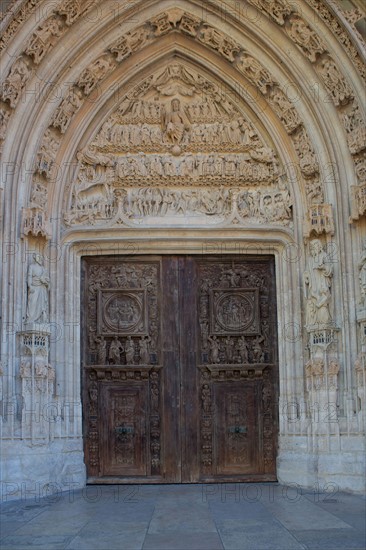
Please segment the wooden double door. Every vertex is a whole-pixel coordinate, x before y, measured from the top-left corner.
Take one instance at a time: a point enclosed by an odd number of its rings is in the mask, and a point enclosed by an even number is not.
[[[272,256],[196,256],[87,257],[82,262],[82,377],[84,446],[89,483],[159,483],[275,480],[278,421],[278,372],[274,262]]]

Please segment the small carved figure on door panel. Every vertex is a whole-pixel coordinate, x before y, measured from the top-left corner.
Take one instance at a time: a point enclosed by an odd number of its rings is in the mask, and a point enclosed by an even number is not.
[[[131,337],[132,336],[128,336],[126,342],[125,346],[126,360],[127,364],[131,364],[134,362],[135,348],[134,342]]]
[[[115,336],[110,345],[109,352],[109,357],[110,363],[115,364],[120,364],[121,362],[121,352],[124,351],[123,345],[122,345],[117,336]]]
[[[151,339],[148,335],[147,337],[142,337],[139,341],[140,364],[150,364],[150,360],[149,345],[151,341]]]
[[[208,340],[210,343],[210,352],[211,362],[214,363],[219,363],[220,361],[220,345],[218,340],[216,336],[210,337],[209,335]]]
[[[240,361],[240,362],[244,363],[248,363],[249,361],[248,350],[248,346],[244,336],[241,336],[238,341],[237,345],[237,349]]]
[[[104,364],[106,363],[107,351],[107,344],[104,338],[104,336],[99,336],[101,337],[96,337],[94,340],[96,344],[97,350],[97,358],[98,364]]]

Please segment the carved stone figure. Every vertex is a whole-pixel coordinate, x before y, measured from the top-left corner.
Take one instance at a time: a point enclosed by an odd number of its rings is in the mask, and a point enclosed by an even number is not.
[[[238,69],[247,76],[249,80],[259,87],[260,91],[264,94],[266,94],[269,87],[275,84],[269,72],[264,68],[260,62],[248,54],[243,52],[237,62]]]
[[[33,58],[34,63],[38,65],[48,51],[55,43],[58,37],[60,37],[63,31],[63,24],[61,20],[54,16],[52,16],[39,26],[33,34],[25,52]]]
[[[95,341],[97,348],[97,360],[98,364],[103,365],[105,365],[107,356],[107,343],[103,335],[99,337],[95,337],[94,341]]]
[[[353,96],[353,93],[344,77],[340,72],[334,61],[329,56],[321,61],[319,68],[320,74],[324,81],[326,87],[332,96],[336,106],[342,105],[346,105]]]
[[[237,344],[237,348],[240,361],[243,363],[248,363],[249,361],[248,349],[248,345],[244,336],[241,336],[238,340]]]
[[[33,70],[29,67],[29,63],[25,57],[19,57],[15,62],[11,68],[10,72],[7,78],[6,78],[2,87],[2,99],[5,101],[9,101],[11,107],[15,108],[18,102],[23,88],[32,71]]]
[[[131,337],[132,336],[128,336],[125,345],[126,360],[127,364],[131,364],[134,362],[135,348],[134,342]]]
[[[304,275],[305,289],[307,302],[306,319],[306,325],[309,327],[317,325],[328,325],[332,319],[330,312],[331,290],[331,285],[333,273],[333,268],[327,259],[327,256],[319,239],[313,239],[310,243],[310,256],[308,262],[308,268]]]
[[[314,63],[319,55],[325,51],[325,47],[322,41],[319,37],[305,22],[302,18],[294,14],[290,19],[290,25],[287,31],[289,35],[294,41],[304,52],[310,60],[310,61]]]
[[[150,360],[149,345],[152,339],[148,336],[145,337],[142,337],[139,341],[139,346],[140,364],[150,364]]]
[[[121,362],[121,354],[124,350],[123,346],[119,340],[117,336],[115,336],[110,345],[109,352],[109,359],[112,364],[120,364]]]
[[[112,62],[104,56],[102,56],[95,61],[90,65],[82,72],[78,81],[78,85],[83,91],[86,96],[92,91],[100,80],[110,71],[113,66]]]
[[[256,336],[253,341],[253,345],[252,349],[253,359],[254,362],[263,362],[264,360],[264,355],[262,347],[262,343],[264,342],[264,336],[260,335],[261,336]]]
[[[41,254],[33,254],[33,260],[28,268],[27,283],[28,289],[27,306],[26,321],[29,323],[47,323],[49,319],[49,304],[48,300],[49,278],[43,264],[43,260]]]
[[[234,351],[235,341],[230,337],[232,336],[228,336],[225,340],[225,345],[226,359],[228,363],[231,363],[233,361]]]
[[[286,16],[290,15],[294,9],[292,4],[287,1],[289,0],[249,0],[250,3],[258,8],[261,12],[263,11],[269,15],[274,21],[280,25],[284,25]]]
[[[220,361],[220,345],[216,335],[212,336],[214,337],[208,336],[207,340],[210,344],[210,354],[211,362],[214,363],[219,363]]]
[[[361,295],[360,302],[361,304],[365,305],[366,299],[366,239],[363,244],[363,248],[358,266],[359,272],[359,279]]]
[[[53,126],[60,129],[61,133],[65,133],[70,123],[73,116],[78,109],[81,105],[83,97],[82,91],[80,89],[73,87],[75,88],[71,88],[66,98],[62,102],[60,106],[57,110],[55,114],[52,122]]]
[[[190,123],[188,118],[183,108],[181,108],[180,102],[178,98],[174,98],[171,102],[171,111],[166,111],[163,115],[163,128],[165,132],[165,135],[169,141],[175,145],[177,145],[181,142],[183,138],[184,132],[190,130]]]

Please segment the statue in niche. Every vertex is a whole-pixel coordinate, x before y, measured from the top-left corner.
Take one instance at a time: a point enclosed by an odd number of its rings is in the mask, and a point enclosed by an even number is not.
[[[135,345],[130,335],[129,337],[128,335],[127,340],[125,345],[126,359],[127,364],[132,364],[134,361],[135,349]]]
[[[147,337],[142,337],[139,341],[140,364],[150,364],[150,360],[149,345],[151,341],[151,339],[148,335]]]
[[[358,266],[359,270],[359,280],[361,293],[360,304],[361,304],[365,305],[366,297],[366,239],[363,244],[363,248]]]
[[[104,365],[106,363],[107,351],[107,344],[105,339],[104,336],[99,336],[94,338],[94,341],[96,345],[97,349],[97,358],[98,364]]]
[[[219,363],[220,361],[220,346],[219,341],[218,341],[216,336],[211,337],[210,335],[207,339],[210,343],[210,348],[211,362],[214,363]]]
[[[49,310],[48,293],[50,280],[43,265],[42,255],[34,253],[33,256],[33,260],[28,269],[27,282],[28,289],[27,304],[26,321],[29,323],[47,323],[49,319]]]
[[[329,307],[331,298],[331,284],[333,273],[333,267],[327,260],[327,255],[323,248],[321,241],[318,239],[313,239],[310,243],[310,257],[308,261],[308,269],[304,275],[306,299],[307,299],[306,326],[325,325],[329,324],[332,320]]]
[[[171,100],[171,111],[164,110],[162,114],[162,124],[166,139],[174,145],[172,152],[175,154],[180,154],[181,150],[179,146],[183,139],[185,131],[189,131],[190,127],[190,122],[187,115],[181,106],[178,97]]]
[[[120,341],[119,341],[117,336],[115,336],[110,345],[109,352],[109,359],[111,363],[116,365],[121,363],[121,357],[120,359],[121,352],[125,350],[124,349]]]

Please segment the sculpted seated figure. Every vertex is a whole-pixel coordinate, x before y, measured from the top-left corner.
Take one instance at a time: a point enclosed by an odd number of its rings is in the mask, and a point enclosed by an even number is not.
[[[163,112],[163,127],[166,138],[174,145],[178,146],[182,141],[184,136],[184,132],[190,130],[190,123],[188,118],[184,110],[181,106],[178,98],[174,98],[171,102],[171,110]]]

